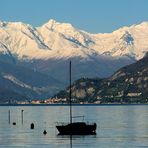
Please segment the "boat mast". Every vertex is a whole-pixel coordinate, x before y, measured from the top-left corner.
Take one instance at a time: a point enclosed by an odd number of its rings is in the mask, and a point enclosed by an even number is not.
[[[70,111],[70,123],[72,123],[72,107],[71,94],[71,62],[70,60],[70,64],[69,67],[70,65],[69,70],[69,75],[70,73],[69,78],[70,87],[69,90],[69,97]]]

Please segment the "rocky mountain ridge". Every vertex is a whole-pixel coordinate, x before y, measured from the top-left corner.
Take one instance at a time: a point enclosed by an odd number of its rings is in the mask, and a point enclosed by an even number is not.
[[[16,64],[5,63],[0,61],[0,103],[6,103],[10,102],[13,103],[17,101],[25,101],[23,100],[29,101],[33,99],[45,99],[49,98],[50,95],[54,94],[55,91],[59,91],[62,85],[61,83],[50,76],[50,77],[46,75],[25,67],[16,65]]]
[[[133,64],[124,67],[120,69],[110,77],[105,79],[93,78],[95,79],[83,78],[76,81],[72,84],[72,94],[73,102],[76,103],[148,103],[148,56],[147,54],[144,58]],[[69,96],[69,88],[65,89],[67,90],[61,91],[53,98],[61,98],[62,102],[62,98],[67,100]]]

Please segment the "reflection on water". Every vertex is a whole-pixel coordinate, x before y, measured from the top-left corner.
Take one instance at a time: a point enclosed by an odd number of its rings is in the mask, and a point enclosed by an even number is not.
[[[5,148],[27,147],[34,148],[51,148],[71,148],[69,147],[78,148],[92,148],[127,148],[144,147],[148,147],[148,105],[138,105],[132,106],[126,105],[128,106],[74,106],[73,111],[75,115],[85,115],[85,119],[97,123],[97,135],[79,136],[75,135],[71,136],[62,136],[58,135],[58,132],[55,127],[55,122],[62,122],[69,121],[69,106],[9,106],[0,106],[0,147]],[[34,123],[34,128],[32,131],[30,128],[30,123]],[[47,133],[45,136],[42,132],[46,129]],[[16,121],[16,126],[11,124]],[[9,109],[10,111],[10,120],[9,117]],[[24,116],[22,120],[22,115]],[[22,113],[24,109],[23,114]]]
[[[74,146],[75,147],[76,141],[80,140],[84,140],[83,141],[89,138],[96,138],[96,135],[57,135],[57,138],[61,140],[64,140],[62,139],[67,140],[67,144],[68,142],[68,138],[69,140],[69,147],[72,148]],[[81,144],[83,143],[78,143]],[[72,144],[74,143],[74,145]]]

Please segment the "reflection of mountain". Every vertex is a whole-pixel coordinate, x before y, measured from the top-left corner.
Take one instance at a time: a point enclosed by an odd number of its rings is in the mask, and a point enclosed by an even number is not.
[[[147,54],[144,58],[133,64],[124,67],[119,70],[110,77],[106,79],[88,79],[86,78],[80,79],[73,83],[72,88],[72,89],[73,98],[77,98],[74,100],[77,102],[91,102],[89,103],[95,102],[106,103],[111,102],[115,102],[120,103],[118,102],[127,103],[136,103],[138,102],[143,103],[148,102],[148,56]],[[68,90],[69,92],[68,88],[66,91],[62,91],[56,95],[59,98],[68,98]]]

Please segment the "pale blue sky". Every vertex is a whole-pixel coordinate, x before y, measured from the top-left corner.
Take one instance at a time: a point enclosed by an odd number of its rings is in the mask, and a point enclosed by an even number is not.
[[[144,21],[148,21],[148,0],[0,0],[0,20],[5,21],[20,21],[31,24],[35,27],[43,24],[52,18],[60,22],[67,22],[78,28],[89,32],[93,32],[97,33],[102,32],[111,32],[121,27],[126,25],[128,26],[134,24],[140,23]]]

